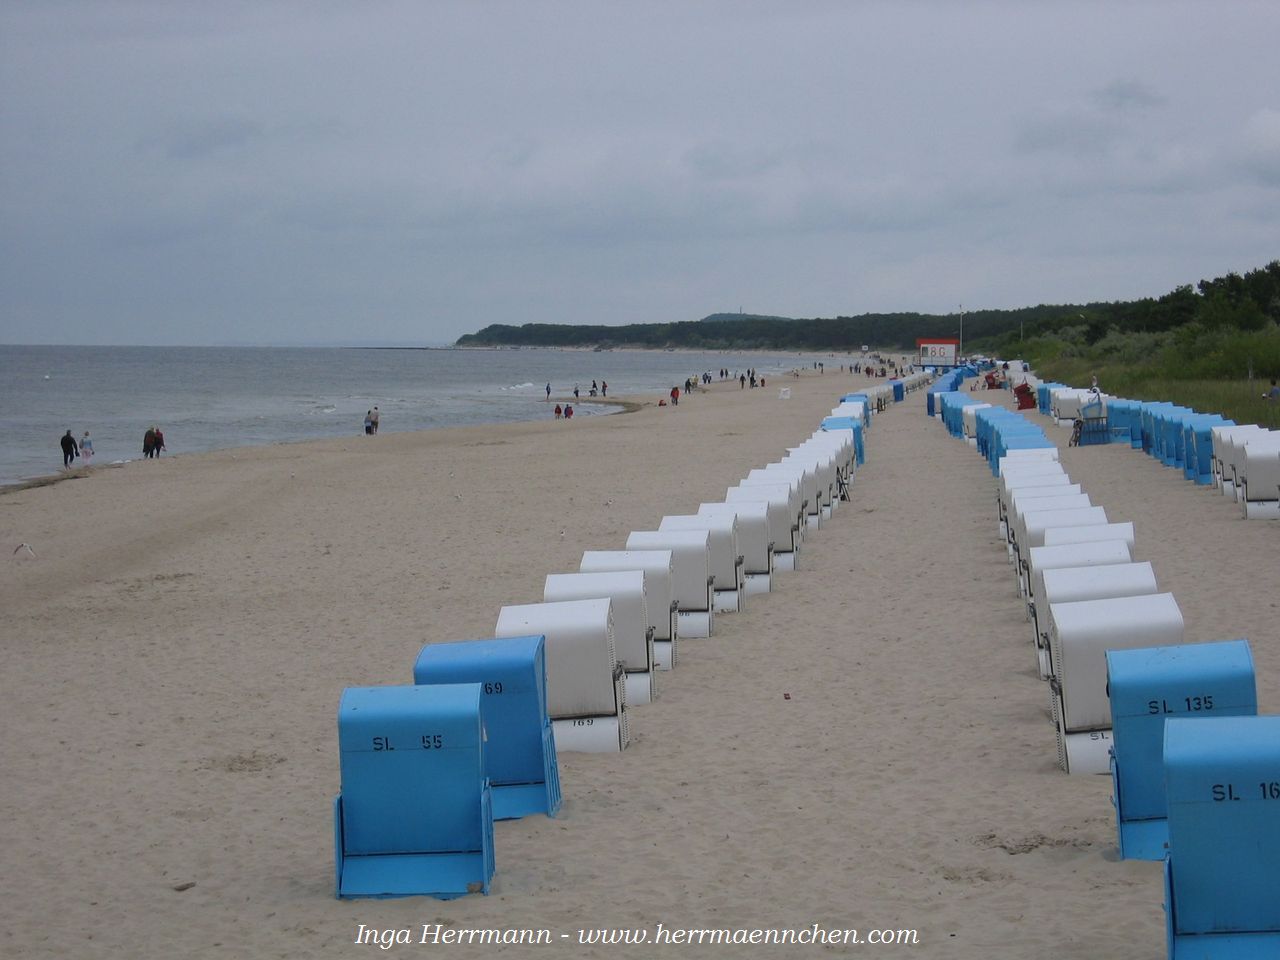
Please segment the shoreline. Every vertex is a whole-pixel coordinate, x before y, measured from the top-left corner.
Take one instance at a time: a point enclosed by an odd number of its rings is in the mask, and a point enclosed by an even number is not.
[[[97,464],[116,463],[138,458],[144,422],[135,414],[148,408],[160,411],[147,419],[168,421],[173,441],[169,445],[175,456],[228,448],[341,437],[359,431],[359,418],[367,405],[384,404],[383,431],[434,429],[451,424],[538,419],[542,380],[527,384],[542,367],[563,403],[579,374],[606,375],[613,396],[660,397],[691,374],[728,365],[743,368],[763,365],[779,373],[829,359],[772,354],[762,361],[711,354],[626,351],[604,361],[580,352],[545,350],[539,355],[456,358],[417,361],[408,353],[403,360],[342,360],[345,351],[322,348],[310,352],[323,355],[309,361],[289,360],[289,374],[275,386],[243,388],[235,365],[219,367],[207,390],[230,392],[207,413],[176,386],[183,370],[198,378],[199,356],[190,350],[175,356],[159,395],[137,407],[129,399],[102,400],[92,385],[115,369],[112,364],[151,362],[147,353],[127,347],[126,360],[96,360],[96,348],[82,348],[73,358],[47,357],[13,366],[15,378],[8,381],[15,404],[23,383],[45,392],[51,387],[37,375],[47,368],[57,381],[68,377],[76,386],[64,397],[38,406],[38,414],[4,420],[12,428],[0,471],[0,489],[20,487],[31,481],[46,482],[61,472],[62,458],[47,436],[61,435],[67,425],[91,429],[99,446]],[[299,374],[312,368],[327,372],[328,379],[298,380]],[[442,380],[412,379],[419,368],[442,375]],[[245,361],[247,370],[259,369],[265,361]],[[379,386],[379,371],[387,371],[387,381]],[[581,414],[600,412],[601,407],[583,408]],[[355,377],[346,373],[354,363],[359,371]]]
[[[79,467],[57,473],[28,478],[11,483],[0,484],[0,496],[78,479],[87,479],[93,476],[96,471],[102,469],[123,467],[127,462],[96,465]]]
[[[89,479],[102,470],[123,468],[146,458],[139,457],[135,459],[98,463],[0,484],[0,497],[10,494],[78,479]],[[217,448],[189,453],[170,454],[156,459],[173,460],[205,457],[225,452],[248,451],[306,444],[333,442],[348,439],[344,437],[329,437],[274,441],[266,443]],[[583,398],[577,401],[570,397],[570,401],[576,404],[591,404],[617,407],[615,411],[601,415],[610,416],[634,413],[651,403],[623,398]],[[539,422],[541,420],[531,419],[458,426],[453,425],[421,430],[389,431],[386,436],[407,436],[434,433],[442,430],[465,429],[478,429],[515,423]],[[554,396],[550,401],[540,398],[539,403],[557,402]],[[363,439],[364,434],[352,434],[355,438]]]
[[[569,403],[580,406],[587,405],[613,407],[613,411],[591,417],[632,414],[649,407],[658,407],[658,400],[665,399],[663,388],[655,388],[654,394],[659,399],[651,399],[649,394],[623,393],[615,397],[578,397],[553,395],[549,400],[543,396],[531,397],[531,402],[542,404]],[[138,457],[119,461],[104,462],[51,473],[38,475],[0,484],[0,497],[30,489],[57,484],[68,480],[92,478],[99,470],[124,468],[145,458]],[[317,443],[345,442],[350,439],[364,439],[363,433],[342,436],[269,441],[264,443],[219,447],[187,453],[174,453],[157,459],[172,460],[205,457],[230,451],[248,451]],[[541,416],[520,419],[435,427],[424,430],[389,430],[384,436],[408,437],[435,433],[441,431],[479,429],[517,424],[543,422]],[[713,393],[717,387],[729,392],[736,381],[714,381],[709,385],[698,385],[699,393]],[[825,376],[806,368],[798,368],[800,378]],[[788,384],[795,379],[791,372],[775,375],[785,377]],[[856,382],[863,383],[864,379],[859,377]],[[838,371],[833,375],[842,376]]]

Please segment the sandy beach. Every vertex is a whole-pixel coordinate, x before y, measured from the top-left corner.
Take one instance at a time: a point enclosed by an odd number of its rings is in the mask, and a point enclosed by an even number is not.
[[[622,548],[627,534],[724,497],[725,488],[809,436],[840,396],[870,381],[828,369],[745,391],[724,383],[668,409],[647,404],[627,415],[516,424],[294,444],[143,462],[0,496],[0,599],[3,643],[0,953],[7,957],[352,957],[382,952],[354,942],[359,928],[550,928],[554,946],[397,946],[392,955],[640,957],[702,953],[736,956],[882,955],[957,958],[1159,959],[1165,952],[1160,866],[1116,861],[1109,778],[1062,775],[1013,573],[998,537],[992,474],[977,453],[925,415],[923,391],[875,418],[850,502],[807,541],[797,571],[740,613],[718,617],[715,637],[681,642],[679,668],[660,677],[659,700],[632,713],[633,744],[621,755],[561,755],[562,814],[497,824],[494,892],[455,900],[335,901],[331,801],[339,787],[335,713],[343,687],[407,682],[422,643],[491,636],[501,605],[539,601],[546,574],[576,571],[583,550]],[[1176,594],[1191,641],[1249,637],[1257,667],[1260,712],[1274,712],[1280,669],[1280,524],[1240,519],[1236,505],[1125,446],[1066,448],[1069,432],[1032,415],[1062,447],[1062,464],[1111,518],[1137,524],[1136,559],[1152,561],[1161,588]],[[668,927],[915,928],[916,946],[730,947],[578,945],[579,929]]]

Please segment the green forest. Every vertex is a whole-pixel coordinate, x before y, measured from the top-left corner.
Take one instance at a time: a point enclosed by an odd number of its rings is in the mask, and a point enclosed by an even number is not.
[[[1035,306],[1012,310],[980,310],[964,312],[965,353],[1027,360],[1042,377],[1077,386],[1097,375],[1106,391],[1139,399],[1164,399],[1248,421],[1280,426],[1280,403],[1267,403],[1260,398],[1271,378],[1280,378],[1280,259],[1257,269],[1184,285],[1160,296],[1127,301]],[[526,346],[730,350],[752,349],[849,353],[864,345],[914,352],[917,337],[956,337],[960,331],[959,314],[870,313],[861,315],[803,319],[745,314],[715,314],[698,321],[625,325],[495,324],[458,339],[458,347]]]
[[[1273,339],[1280,316],[1280,263],[1279,259],[1260,269],[1182,286],[1162,296],[1132,301],[1037,306],[1011,310],[977,310],[964,312],[964,337],[967,350],[1009,355],[1044,345],[1039,340],[1059,341],[1068,352],[1079,352],[1081,347],[1116,347],[1115,338],[1140,334],[1140,339],[1127,348],[1145,355],[1158,348],[1176,344],[1180,361],[1194,361],[1207,375],[1245,374],[1228,342],[1234,333],[1260,335],[1247,339],[1244,354],[1256,351],[1255,373],[1280,376],[1280,355],[1275,352]],[[953,337],[959,334],[959,314],[869,313],[860,315],[802,319],[744,314],[715,314],[698,321],[622,325],[494,324],[457,339],[458,347],[527,346],[801,350],[847,352],[858,350],[862,344],[913,351],[917,337]]]
[[[715,314],[697,321],[610,326],[598,325],[529,324],[518,326],[495,324],[457,339],[457,347],[509,346],[612,347],[667,348],[713,350],[753,349],[848,352],[858,350],[864,344],[914,351],[917,336],[957,337],[960,315],[929,315],[916,312],[803,319],[735,314]],[[980,337],[995,337],[1022,324],[1048,329],[1078,317],[1082,310],[1103,309],[1105,305],[1078,306],[1042,306],[1010,311],[966,311],[964,318],[966,344]]]
[[[1205,412],[1220,413],[1240,423],[1256,423],[1280,429],[1280,404],[1263,398],[1272,378],[1280,377],[1280,260],[1263,268],[1180,287],[1159,298],[1088,308],[1058,323],[1005,332],[972,346],[990,355],[1025,359],[1042,378],[1083,387],[1096,375],[1104,392],[1140,400],[1167,400]]]

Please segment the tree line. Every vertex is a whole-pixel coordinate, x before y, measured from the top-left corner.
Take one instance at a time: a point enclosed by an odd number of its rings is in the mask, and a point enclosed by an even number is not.
[[[1258,269],[1181,286],[1159,297],[1127,301],[1032,306],[1010,310],[978,310],[964,312],[964,345],[1012,357],[1024,340],[1068,333],[1070,340],[1091,346],[1118,334],[1163,334],[1190,327],[1183,340],[1232,331],[1274,335],[1280,319],[1280,259]],[[959,313],[943,315],[902,312],[804,319],[718,313],[697,321],[619,325],[493,324],[459,338],[456,346],[628,347],[716,350],[752,349],[845,352],[859,350],[862,344],[913,351],[918,337],[957,337],[960,333]]]

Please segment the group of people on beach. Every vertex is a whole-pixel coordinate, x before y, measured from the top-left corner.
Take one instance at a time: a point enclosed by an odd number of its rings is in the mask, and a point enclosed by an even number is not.
[[[164,435],[158,426],[152,426],[145,432],[143,442],[143,453],[145,458],[159,458],[162,451],[166,449]]]
[[[608,386],[606,381],[593,379],[589,391],[589,397],[607,397]],[[575,399],[580,399],[581,391],[581,387],[579,383],[574,383],[573,394]],[[551,388],[549,381],[546,385],[546,391],[547,399],[550,400]]]
[[[589,397],[607,397],[608,385],[606,381],[593,379],[589,391]],[[575,399],[580,399],[581,395],[581,384],[575,382],[572,393]],[[551,398],[552,388],[552,384],[548,381],[545,386],[545,392],[548,403]]]
[[[64,469],[70,469],[74,460],[80,458],[84,467],[90,465],[94,454],[93,444],[88,430],[84,431],[83,436],[78,443],[69,428],[60,439],[60,444],[64,461]]]
[[[608,385],[606,381],[593,379],[589,391],[589,397],[607,397]],[[563,404],[557,403],[554,408],[555,419],[571,419],[574,414],[572,404]],[[575,401],[581,398],[581,383],[575,383],[572,391]],[[552,384],[548,381],[545,386],[546,401],[551,402]]]
[[[741,389],[746,389],[749,384],[752,389],[758,386],[764,386],[764,377],[760,376],[755,368],[749,368],[745,371],[731,371],[727,368],[722,368],[717,371],[718,380],[729,381],[738,380]],[[709,385],[714,381],[710,372],[704,372],[699,379],[703,385]],[[694,380],[687,381],[687,387],[694,385]]]
[[[765,387],[767,381],[754,367],[743,371],[732,371],[728,368],[720,368],[714,376],[709,370],[686,379],[682,386],[672,386],[667,397],[659,401],[659,406],[677,406],[682,393],[687,396],[700,385],[704,387],[712,384],[717,377],[722,381],[739,381],[740,389]],[[608,382],[592,380],[589,393],[591,397],[607,397]],[[572,405],[557,403],[554,408],[555,419],[570,419],[573,415]],[[877,371],[869,361],[865,366],[865,371],[868,376],[885,376],[888,372],[883,366]],[[860,363],[848,365],[849,373],[862,372],[864,365]],[[572,392],[575,400],[580,399],[582,386],[575,382]],[[547,402],[552,400],[552,384],[547,382],[544,389]],[[825,373],[825,363],[816,360],[812,367],[820,373]],[[373,432],[376,432],[376,407],[373,412],[375,417]],[[887,362],[890,367],[895,366],[892,360]],[[846,368],[841,364],[842,371]]]
[[[60,446],[63,456],[63,469],[70,469],[77,458],[81,461],[81,466],[87,467],[91,465],[95,454],[93,441],[88,430],[84,431],[82,436],[78,441],[68,428],[60,440]],[[159,427],[153,425],[145,431],[143,439],[143,454],[146,459],[157,458],[166,447],[164,434]]]
[[[757,386],[757,371],[752,367],[743,372],[736,371],[730,372],[729,368],[720,368],[717,372],[718,379],[722,381],[730,381],[737,380],[740,384],[740,388],[745,389],[748,383],[753,387]],[[704,385],[710,385],[713,378],[709,372],[705,372],[700,379]]]
[[[896,377],[915,372],[915,365],[904,362],[900,365],[893,359],[885,360],[875,353],[869,360],[856,362],[848,366],[848,372],[852,374],[865,373],[868,378],[892,376]],[[821,373],[822,364],[818,362],[817,367]],[[842,363],[841,369],[842,373],[846,367]],[[877,369],[876,361],[881,365]]]

